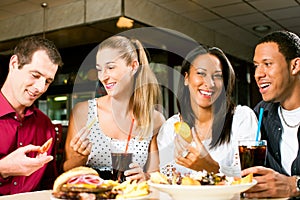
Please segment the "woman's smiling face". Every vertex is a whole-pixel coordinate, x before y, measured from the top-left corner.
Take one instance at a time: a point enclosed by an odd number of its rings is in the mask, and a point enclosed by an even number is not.
[[[199,106],[204,108],[213,106],[212,105],[221,93],[223,86],[223,80],[222,67],[220,61],[216,56],[209,54],[204,54],[196,57],[195,59],[190,67],[189,74],[185,73],[185,85],[189,87],[191,103],[192,107]]]
[[[99,79],[102,83],[108,95],[115,95],[120,92],[124,90],[125,88],[128,92],[131,86],[132,88],[133,79],[132,68],[126,64],[126,60],[122,59],[118,50],[109,48],[104,48],[97,53],[96,60],[96,68],[98,72],[98,77]]]

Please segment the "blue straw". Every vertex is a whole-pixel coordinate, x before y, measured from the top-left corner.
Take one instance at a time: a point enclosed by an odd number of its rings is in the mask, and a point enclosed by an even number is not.
[[[259,137],[261,124],[264,110],[265,109],[261,107],[260,110],[259,114],[258,127],[256,137],[256,141],[258,141]]]

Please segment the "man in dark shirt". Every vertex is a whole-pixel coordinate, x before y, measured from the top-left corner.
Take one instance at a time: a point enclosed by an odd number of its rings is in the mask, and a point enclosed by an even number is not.
[[[51,138],[55,141],[56,137],[54,126],[49,118],[33,105],[34,101],[40,97],[48,88],[54,78],[58,68],[62,63],[61,57],[55,45],[49,40],[37,37],[29,37],[20,41],[14,49],[14,55],[11,56],[9,64],[9,71],[0,93],[0,191],[0,195],[5,195],[38,190],[43,189],[50,189],[57,175],[56,166],[54,159],[55,157],[55,147],[54,142],[46,152],[41,152],[40,148],[47,140]]]
[[[253,59],[255,67],[255,78],[263,99],[254,109],[257,115],[262,106],[264,110],[261,129],[262,139],[267,140],[268,150],[266,167],[253,167],[243,171],[242,176],[251,173],[256,174],[255,179],[259,182],[255,186],[246,192],[245,196],[249,198],[276,197],[296,197],[300,195],[300,155],[299,151],[300,135],[299,127],[300,123],[300,38],[296,34],[286,31],[276,31],[262,38],[256,46]]]

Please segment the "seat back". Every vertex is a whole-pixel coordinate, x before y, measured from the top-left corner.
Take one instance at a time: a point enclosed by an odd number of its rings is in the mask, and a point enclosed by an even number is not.
[[[64,150],[65,138],[62,124],[54,124],[54,128],[56,133],[56,161],[58,169],[57,169],[59,174],[61,174],[63,171],[64,154]]]

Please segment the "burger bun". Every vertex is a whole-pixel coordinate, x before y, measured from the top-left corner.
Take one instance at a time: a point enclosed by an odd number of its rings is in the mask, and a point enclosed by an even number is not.
[[[80,166],[81,167],[76,167],[63,173],[59,176],[57,178],[54,183],[53,188],[53,192],[59,192],[61,188],[67,181],[73,177],[80,175],[94,175],[99,176],[96,170],[93,169],[88,167]]]

